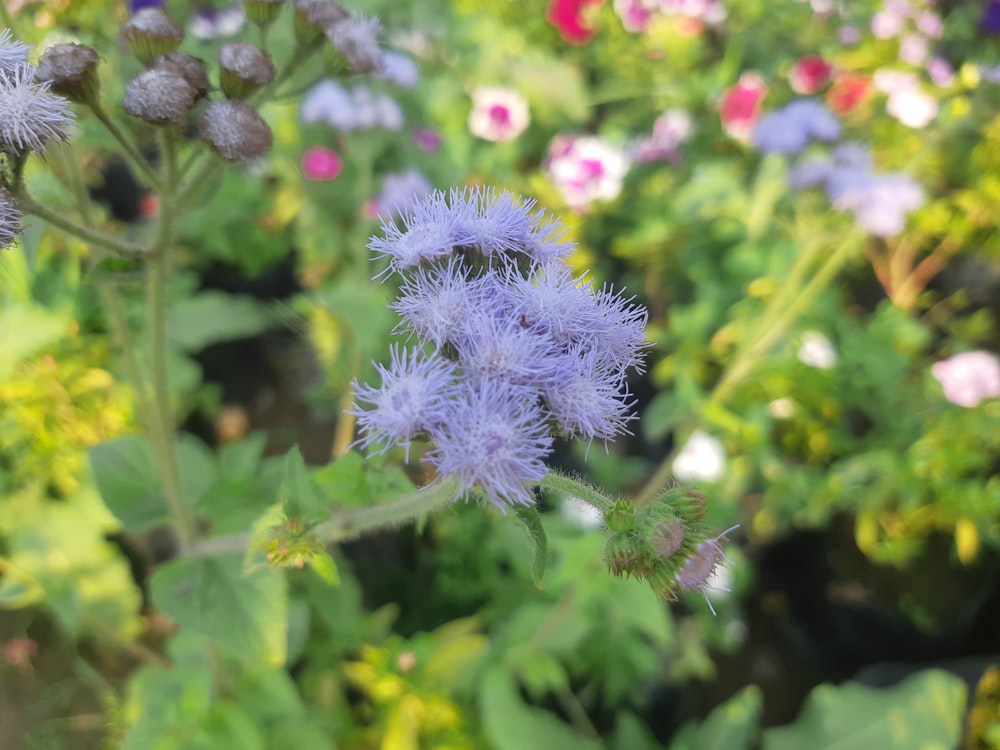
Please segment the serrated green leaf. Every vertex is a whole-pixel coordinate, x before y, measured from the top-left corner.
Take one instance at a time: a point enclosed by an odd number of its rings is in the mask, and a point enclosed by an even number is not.
[[[298,519],[308,523],[318,522],[328,515],[327,510],[311,487],[304,460],[297,445],[291,448],[286,455],[285,468],[285,475],[281,490],[281,501],[285,516],[290,519]]]
[[[535,586],[542,590],[542,581],[547,564],[548,552],[547,536],[537,507],[519,504],[514,506],[516,516],[522,524],[534,547],[532,569],[532,576]]]
[[[681,728],[670,746],[670,750],[745,750],[752,747],[758,731],[762,702],[762,693],[756,685],[749,685],[723,704],[715,708],[704,721],[698,724],[688,724]]]
[[[763,734],[763,750],[855,750],[859,748],[877,748],[881,750],[952,750],[961,739],[966,700],[966,684],[958,677],[942,670],[927,670],[914,675],[895,687],[881,690],[856,683],[838,685],[820,685],[810,693],[799,717],[790,725],[768,729]]]
[[[209,637],[222,652],[238,657],[244,663],[277,666],[283,664],[286,654],[288,595],[284,575],[277,570],[263,566],[245,573],[240,558],[232,555],[208,558],[183,558],[170,561],[157,569],[150,581],[150,591],[153,604],[182,627]]]
[[[144,437],[125,436],[98,444],[90,449],[89,456],[91,471],[102,499],[109,509],[128,531],[140,533],[169,520],[168,506],[160,478],[154,468],[149,443]],[[177,449],[184,501],[193,506],[216,480],[218,474],[212,452],[193,435],[183,434],[178,436]]]
[[[324,549],[319,549],[310,555],[308,559],[308,563],[321,579],[331,586],[337,586],[340,582],[339,575],[335,561],[329,553]]]
[[[512,677],[501,668],[495,667],[487,672],[483,681],[480,698],[480,712],[485,732],[495,750],[595,750],[601,747],[599,742],[581,735],[547,711],[527,705],[522,701],[516,684]]]

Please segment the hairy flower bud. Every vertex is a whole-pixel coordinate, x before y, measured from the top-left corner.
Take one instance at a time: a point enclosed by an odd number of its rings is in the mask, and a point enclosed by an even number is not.
[[[262,28],[268,28],[278,15],[282,6],[286,0],[244,0],[243,5],[246,17],[252,22]]]
[[[633,504],[624,500],[618,500],[613,508],[605,514],[605,522],[610,530],[617,532],[625,532],[631,530],[636,524],[635,508]]]
[[[367,18],[354,15],[348,20],[325,27],[325,33],[334,51],[352,73],[381,73],[384,67],[384,60],[382,52],[378,45],[377,38],[382,30],[381,24],[377,18]]]
[[[149,65],[159,56],[176,50],[184,36],[183,28],[168,17],[161,8],[146,8],[133,15],[122,27],[122,34],[126,40],[133,55],[145,65]]]
[[[13,245],[22,230],[21,220],[23,216],[13,196],[5,189],[0,186],[0,249],[7,248]]]
[[[68,43],[54,45],[48,48],[41,57],[36,73],[36,80],[49,83],[51,92],[64,96],[74,102],[90,105],[98,103],[99,91],[99,81],[97,73],[99,58],[95,50],[85,45]]]
[[[226,96],[232,99],[244,99],[274,80],[276,72],[269,54],[248,43],[236,42],[224,45],[219,51],[220,75],[220,84]]]
[[[209,91],[210,85],[207,74],[205,62],[199,58],[187,54],[172,52],[157,58],[154,63],[154,68],[172,73],[181,76],[194,91],[196,101],[205,97]]]
[[[206,110],[201,123],[201,138],[215,151],[226,160],[238,162],[249,161],[263,156],[271,147],[273,139],[270,129],[254,108],[242,102],[233,100],[227,100],[212,103]]]
[[[346,21],[350,18],[349,12],[340,5],[332,0],[295,0],[295,8],[294,31],[296,39],[303,46],[313,45],[322,39],[327,29]]]
[[[179,125],[185,123],[194,105],[195,91],[183,76],[166,69],[154,67],[139,73],[127,84],[123,101],[123,107],[127,113],[148,123],[156,125]]]

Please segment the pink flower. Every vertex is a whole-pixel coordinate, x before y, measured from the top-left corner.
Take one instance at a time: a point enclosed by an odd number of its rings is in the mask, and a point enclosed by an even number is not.
[[[745,72],[741,76],[737,84],[725,90],[720,98],[718,105],[722,126],[726,133],[735,139],[745,143],[749,142],[755,126],[761,115],[761,104],[767,92],[767,85],[759,74],[754,72]]]
[[[831,79],[834,69],[833,65],[818,55],[807,55],[796,61],[792,68],[789,78],[791,88],[797,93],[806,95],[815,93],[825,86]]]
[[[496,86],[485,86],[477,89],[473,94],[473,106],[469,116],[468,125],[470,132],[477,137],[494,142],[504,142],[512,140],[521,134],[527,127],[530,121],[527,102],[516,90]]]
[[[952,403],[967,408],[974,408],[982,401],[1000,396],[1000,357],[990,352],[981,350],[961,353],[932,365],[931,374],[942,386],[945,398]]]
[[[546,14],[546,20],[557,28],[560,35],[564,40],[573,44],[585,44],[593,38],[595,32],[587,22],[588,6],[597,6],[604,0],[550,0]]]
[[[624,27],[627,31],[635,33],[642,32],[647,28],[652,16],[652,10],[641,0],[614,0],[614,10],[621,20]]]
[[[629,161],[623,151],[596,136],[559,135],[552,141],[545,162],[545,168],[549,177],[562,193],[568,205],[575,210],[582,211],[595,201],[609,201],[617,197],[621,190],[624,177],[629,168]]]
[[[870,27],[874,36],[881,39],[888,39],[897,36],[902,30],[905,18],[902,14],[896,13],[889,10],[883,10],[878,12],[872,17]]]
[[[919,34],[906,34],[901,38],[899,52],[899,56],[901,60],[915,66],[923,65],[930,52],[930,47],[926,37]]]
[[[341,174],[343,167],[343,162],[340,156],[331,149],[321,146],[313,146],[304,152],[301,163],[302,171],[306,179],[314,181],[331,181]]]

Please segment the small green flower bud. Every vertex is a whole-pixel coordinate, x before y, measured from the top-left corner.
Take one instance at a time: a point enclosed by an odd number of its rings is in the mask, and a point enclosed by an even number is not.
[[[201,123],[201,137],[218,154],[229,161],[242,162],[253,160],[266,154],[273,142],[273,137],[269,127],[254,108],[242,102],[234,100],[212,102],[206,110]]]
[[[154,125],[180,125],[185,123],[194,105],[195,91],[182,76],[168,70],[154,67],[141,72],[126,85],[123,107],[127,113]]]
[[[633,504],[625,500],[618,500],[613,509],[605,514],[605,521],[609,529],[616,532],[624,532],[628,531],[634,527],[636,523],[635,509]]]
[[[264,29],[268,28],[273,22],[279,13],[286,0],[244,0],[243,4],[245,15],[251,22]]]
[[[133,15],[122,27],[122,34],[126,40],[133,55],[145,65],[149,65],[159,56],[176,50],[183,39],[184,33],[183,28],[171,19],[159,8],[146,8]]]
[[[36,80],[50,83],[50,92],[64,96],[74,102],[89,105],[97,104],[99,97],[99,81],[97,73],[99,58],[97,52],[90,47],[79,44],[57,44],[46,49],[41,58],[36,73]]]
[[[224,45],[219,52],[220,74],[220,84],[226,96],[231,99],[244,99],[274,80],[276,72],[270,57],[267,53],[248,43],[237,42]]]
[[[640,557],[632,541],[626,536],[622,534],[615,534],[609,538],[606,544],[604,553],[606,562],[610,571],[617,576],[624,576],[638,575],[637,568],[641,567],[640,562]]]

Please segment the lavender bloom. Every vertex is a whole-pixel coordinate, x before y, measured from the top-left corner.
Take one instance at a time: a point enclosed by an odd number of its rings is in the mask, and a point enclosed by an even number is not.
[[[407,413],[403,419],[392,401],[393,422],[378,420],[369,412],[358,412],[365,445],[386,440],[407,445],[410,438],[425,433],[436,446],[424,458],[442,474],[459,478],[463,492],[477,488],[502,511],[506,504],[531,502],[530,486],[546,474],[544,461],[556,436],[606,441],[627,432],[631,403],[624,381],[628,370],[642,368],[647,311],[608,287],[597,291],[582,279],[574,278],[562,260],[572,247],[561,240],[563,228],[528,200],[487,188],[433,194],[410,205],[399,219],[386,219],[382,237],[371,238],[369,248],[389,265],[379,276],[398,272],[404,279],[392,308],[403,318],[398,328],[434,351],[425,360],[446,362],[450,386],[435,389],[444,401],[432,403],[430,416]],[[383,407],[383,389],[362,389],[360,399]],[[403,366],[394,362],[393,367],[382,378],[393,384]]]
[[[304,124],[326,123],[332,128],[345,132],[360,130],[369,130],[379,127],[396,132],[402,128],[404,119],[402,110],[397,101],[387,94],[374,92],[367,86],[359,85],[350,90],[331,80],[324,80],[312,88],[304,98],[301,106],[300,115]]]
[[[428,460],[441,474],[459,477],[464,492],[480,486],[490,501],[502,511],[508,503],[529,504],[534,500],[527,484],[540,481],[547,472],[544,460],[551,452],[552,441],[545,418],[534,391],[499,380],[481,380],[477,386],[466,385],[437,430],[432,434],[436,447],[428,456]]]
[[[816,101],[808,99],[801,99],[792,102],[782,109],[767,114],[758,123],[753,134],[753,142],[763,153],[776,153],[790,155],[798,153],[813,139],[831,141],[840,136],[840,124],[832,113]]]
[[[238,4],[221,10],[209,9],[197,10],[192,16],[188,26],[188,31],[195,39],[208,40],[232,36],[239,31],[245,20],[242,5]],[[163,3],[155,3],[157,7],[162,7]]]
[[[52,139],[63,140],[68,138],[73,119],[68,100],[49,92],[50,82],[38,82],[35,78],[36,67],[27,63],[21,63],[0,77],[0,150],[13,154],[29,151],[41,153]]]
[[[379,77],[399,87],[408,89],[416,86],[419,81],[419,71],[415,62],[411,57],[403,53],[389,50],[384,53],[384,64],[383,69]]]
[[[961,353],[931,365],[931,374],[941,385],[946,399],[954,404],[967,408],[975,408],[983,400],[1000,397],[1000,357],[991,352],[980,350]]]
[[[908,213],[920,207],[924,201],[924,194],[919,184],[906,175],[898,174],[885,174],[881,175],[870,175],[854,186],[843,189],[833,205],[840,210],[853,210],[858,224],[871,233],[881,236],[892,236],[902,231]]]
[[[407,212],[412,204],[428,196],[432,191],[432,186],[420,172],[414,169],[403,172],[384,176],[381,191],[374,202],[375,213],[390,216],[394,215],[398,216]]]
[[[0,34],[0,77],[8,78],[15,75],[20,67],[27,64],[27,56],[31,47],[25,43],[13,39],[10,29],[4,29]]]
[[[367,448],[378,443],[384,443],[383,451],[394,445],[403,445],[408,453],[411,440],[421,434],[437,427],[443,420],[454,392],[455,366],[441,357],[423,358],[419,352],[393,349],[389,369],[375,363],[383,383],[379,388],[354,383],[357,403],[370,404],[373,408],[369,410],[358,408],[349,413],[356,415],[364,434],[359,443]]]

